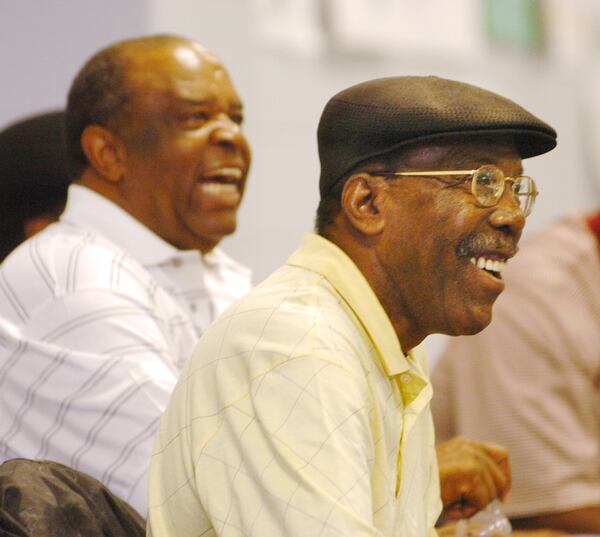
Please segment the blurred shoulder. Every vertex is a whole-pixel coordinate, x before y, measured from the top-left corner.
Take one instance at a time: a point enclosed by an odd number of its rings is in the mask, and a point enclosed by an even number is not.
[[[598,242],[588,226],[584,214],[574,214],[563,218],[536,232],[524,240],[517,255],[507,266],[506,273],[508,278],[512,277],[527,271],[549,278],[561,274],[575,266],[579,266],[583,263],[587,265],[599,266],[600,260],[598,253]]]
[[[6,258],[0,267],[0,277],[3,293],[12,295],[31,306],[54,297],[67,295],[91,289],[98,290],[103,289],[126,294],[140,298],[148,294],[149,287],[153,286],[151,277],[141,264],[95,231],[60,222],[53,224],[22,244]]]

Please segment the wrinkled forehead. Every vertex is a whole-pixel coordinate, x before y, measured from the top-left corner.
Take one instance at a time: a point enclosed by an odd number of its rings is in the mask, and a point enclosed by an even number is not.
[[[237,99],[237,95],[223,65],[209,50],[196,43],[181,42],[167,45],[150,50],[132,51],[127,58],[127,76],[134,89],[145,91],[160,90],[175,92],[183,98],[197,99],[202,96],[219,95],[224,93],[229,97]]]

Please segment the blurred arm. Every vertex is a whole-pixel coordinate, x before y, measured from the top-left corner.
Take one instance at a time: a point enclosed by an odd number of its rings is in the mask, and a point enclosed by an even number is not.
[[[511,523],[515,529],[534,529],[551,527],[565,531],[569,533],[592,534],[600,534],[600,503],[598,505],[567,511],[528,517],[512,519]]]

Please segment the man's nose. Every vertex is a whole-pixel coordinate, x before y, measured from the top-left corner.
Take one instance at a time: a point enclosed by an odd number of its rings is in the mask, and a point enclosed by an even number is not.
[[[505,189],[501,198],[490,215],[490,222],[492,226],[500,229],[504,228],[518,238],[522,232],[526,222],[526,218],[509,184],[505,184]]]
[[[210,135],[210,140],[213,144],[224,145],[238,146],[243,143],[244,139],[241,126],[230,118],[229,116],[222,114],[215,120],[213,128]]]

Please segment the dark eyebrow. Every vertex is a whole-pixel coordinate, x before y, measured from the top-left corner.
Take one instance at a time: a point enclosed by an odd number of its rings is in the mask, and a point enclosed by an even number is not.
[[[177,98],[177,103],[182,105],[201,106],[207,106],[212,104],[212,101],[210,100],[205,99],[201,100],[184,98]]]
[[[214,99],[205,99],[197,100],[199,99],[194,99],[178,98],[178,104],[182,106],[186,106],[209,107],[214,105],[215,101]],[[229,106],[229,110],[235,111],[239,111],[243,110],[243,104],[240,102],[234,102]]]
[[[462,159],[456,159],[456,169],[460,168],[463,169],[467,168],[472,169],[476,169],[483,165],[487,165],[486,164],[498,166],[498,162],[501,156],[497,157],[486,155],[488,156],[474,157],[466,156]],[[520,166],[515,175],[521,175],[525,172],[522,166]],[[474,161],[478,161],[481,163],[475,167],[471,163]]]

